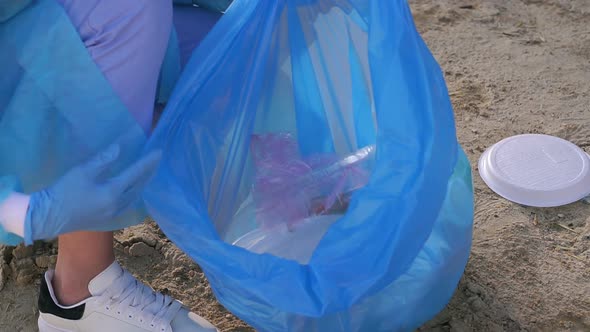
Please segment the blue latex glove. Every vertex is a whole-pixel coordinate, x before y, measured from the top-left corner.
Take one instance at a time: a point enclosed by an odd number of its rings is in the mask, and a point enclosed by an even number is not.
[[[110,169],[119,156],[120,148],[115,144],[88,162],[72,169],[50,187],[46,189],[31,195],[29,206],[25,222],[24,234],[25,243],[30,244],[35,240],[55,238],[59,235],[76,231],[91,231],[100,225],[100,229],[110,228],[114,230],[120,228],[115,225],[104,225],[132,205],[138,202],[144,187],[154,174],[161,157],[161,153],[157,152],[152,153],[141,159],[114,177],[109,178]]]

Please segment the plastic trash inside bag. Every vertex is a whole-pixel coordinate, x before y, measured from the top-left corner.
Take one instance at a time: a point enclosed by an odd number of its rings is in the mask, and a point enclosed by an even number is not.
[[[255,171],[255,178],[251,195],[237,212],[226,235],[224,240],[257,253],[269,253],[279,257],[295,260],[302,264],[307,263],[320,240],[333,222],[345,213],[353,193],[368,182],[372,158],[375,150],[375,146],[368,146],[342,158],[334,154],[313,155],[307,158],[301,157],[295,138],[289,133],[271,133],[262,135],[253,135],[251,142],[251,150]]]
[[[147,208],[169,238],[202,267],[219,302],[258,331],[413,331],[445,307],[458,284],[469,255],[473,214],[473,196],[469,164],[457,141],[452,109],[441,70],[416,30],[406,1],[332,0],[236,0],[192,55],[147,146],[165,151],[159,171],[144,193]],[[305,219],[292,218],[293,211],[284,214],[293,222],[290,233],[286,223],[276,223],[285,230],[271,240],[257,241],[272,228],[258,227],[256,204],[260,204],[261,183],[259,158],[252,148],[257,135],[291,133],[297,145],[297,159],[307,164],[316,156],[328,156],[327,160],[318,160],[319,169],[373,145],[375,152],[366,183],[355,190],[340,211],[336,203],[319,215],[312,209],[302,209]],[[303,196],[325,203],[347,190],[327,185],[328,190]],[[250,227],[231,234],[242,246],[226,238],[238,219],[251,221]],[[288,245],[289,241],[309,241],[309,246]]]
[[[267,229],[272,228],[278,224],[285,224],[289,229],[296,223],[310,216],[338,212],[342,213],[346,211],[352,192],[362,187],[368,182],[370,169],[368,165],[369,158],[373,156],[374,146],[366,147],[342,159],[335,154],[318,154],[305,158],[300,155],[297,143],[293,136],[287,133],[271,134],[255,135],[251,140],[252,155],[254,160],[255,174],[253,189],[253,195],[256,208],[256,219],[260,227]]]
[[[237,211],[222,237],[226,242],[246,247],[236,239],[244,237],[246,233],[265,234],[264,239],[269,240],[274,232],[297,231],[296,224],[308,221],[309,217],[330,214],[342,214],[346,212],[354,191],[367,184],[374,159],[375,145],[367,146],[344,157],[333,154],[318,154],[305,158],[301,157],[295,138],[289,133],[271,133],[262,135],[254,134],[251,141],[251,153],[255,170],[255,177],[252,191]],[[320,228],[317,232],[324,233],[326,229]],[[276,256],[285,257],[276,252]],[[299,243],[292,242],[296,247]]]

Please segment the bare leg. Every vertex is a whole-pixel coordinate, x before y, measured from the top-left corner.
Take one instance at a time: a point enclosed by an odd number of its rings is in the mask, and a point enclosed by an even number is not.
[[[53,285],[57,299],[61,304],[66,306],[75,304],[89,297],[88,284],[93,278],[112,264],[115,259],[113,247],[113,232],[78,232],[64,235],[59,237],[59,251],[55,274],[53,280]]]

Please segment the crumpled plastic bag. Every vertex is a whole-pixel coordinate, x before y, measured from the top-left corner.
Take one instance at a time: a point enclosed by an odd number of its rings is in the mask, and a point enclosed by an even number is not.
[[[284,224],[289,228],[309,217],[316,215],[344,213],[348,206],[352,192],[364,186],[369,181],[371,159],[374,155],[375,146],[368,146],[343,158],[334,153],[330,154],[315,154],[305,158],[301,156],[296,139],[289,133],[272,133],[260,135],[254,135],[251,140],[251,150],[256,172],[253,188],[253,195],[256,208],[256,219],[260,227],[267,229]]]

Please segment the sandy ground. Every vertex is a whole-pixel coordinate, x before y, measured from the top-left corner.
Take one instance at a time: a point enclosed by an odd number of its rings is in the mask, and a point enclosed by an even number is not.
[[[485,148],[507,136],[523,133],[548,133],[567,138],[590,152],[590,1],[586,0],[461,0],[413,0],[412,5],[419,28],[444,70],[455,109],[459,137],[476,170],[476,161]],[[532,209],[510,203],[493,194],[475,174],[476,207],[473,250],[464,278],[448,308],[420,330],[427,331],[590,331],[590,205],[583,203],[552,209]],[[128,269],[157,290],[172,294],[219,326],[222,331],[251,331],[217,304],[202,274],[196,266],[172,245],[151,222],[117,234],[116,246],[119,259]],[[35,331],[35,317],[38,277],[44,269],[54,263],[57,248],[52,244],[40,244],[32,248],[1,248],[0,253],[0,294],[0,331]]]

